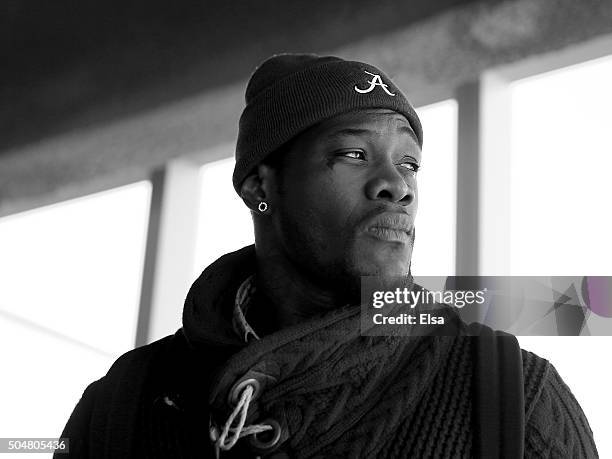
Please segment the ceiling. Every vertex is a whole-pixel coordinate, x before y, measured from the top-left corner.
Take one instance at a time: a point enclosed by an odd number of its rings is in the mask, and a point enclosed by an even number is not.
[[[289,51],[324,52],[352,42],[400,28],[457,5],[471,3],[467,0],[382,0],[324,1],[320,0],[283,2],[274,0],[242,1],[215,0],[162,2],[153,1],[39,0],[26,1],[4,0],[0,17],[0,52],[4,63],[0,77],[0,151],[56,133],[119,118],[247,78],[255,65],[270,54]]]

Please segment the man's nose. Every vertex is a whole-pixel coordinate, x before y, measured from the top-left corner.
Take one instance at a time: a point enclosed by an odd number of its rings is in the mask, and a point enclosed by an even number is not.
[[[397,203],[404,205],[409,205],[413,203],[415,199],[416,185],[416,180],[405,177],[399,172],[396,165],[392,164],[385,164],[378,167],[368,182],[366,188],[366,194],[369,199],[376,200],[384,200]]]

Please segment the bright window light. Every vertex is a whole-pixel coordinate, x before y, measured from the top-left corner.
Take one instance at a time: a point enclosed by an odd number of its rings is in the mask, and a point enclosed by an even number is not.
[[[202,167],[201,177],[202,181],[199,218],[195,262],[195,269],[196,277],[205,268],[221,256],[228,253],[254,243],[254,236],[252,219],[249,210],[235,191],[232,184],[232,175],[235,162],[233,158],[212,162]]]
[[[612,152],[609,134],[612,123],[612,56],[514,82],[511,86],[512,117],[511,158],[511,274],[557,276],[612,275],[612,213],[608,202]],[[609,414],[612,409],[609,392],[612,375],[609,365],[602,364],[602,351],[610,347],[612,337],[519,337],[521,346],[551,361],[582,407],[590,423],[600,457],[612,457],[612,443],[609,438]]]
[[[441,102],[416,109],[423,125],[424,139],[422,158],[422,167],[418,174],[418,210],[415,224],[416,232],[415,245],[412,260],[412,273],[416,276],[442,276],[455,275],[456,208],[457,140],[457,104],[454,99]]]
[[[0,431],[4,436],[31,437],[54,437],[59,435],[87,384],[103,376],[116,358],[134,346],[151,187],[149,181],[135,184],[14,215],[0,219],[0,347],[6,368],[0,381],[0,393],[6,394],[0,418]]]
[[[612,143],[609,138],[612,124],[612,56],[515,82],[512,86],[511,199],[511,273],[517,275],[612,275],[612,215],[609,202],[612,165]]]
[[[3,368],[0,389],[3,394],[11,394],[3,399],[0,420],[0,432],[3,437],[37,437],[48,438],[59,437],[69,417],[87,385],[103,376],[108,370],[118,355],[105,353],[41,328],[34,327],[29,324],[10,319],[0,314],[0,352]],[[111,335],[113,330],[106,330]]]
[[[133,346],[140,290],[142,266],[145,243],[150,190],[149,181],[135,184],[0,219],[0,277],[2,284],[0,291],[0,312],[29,321],[106,352],[115,353],[123,351]]]

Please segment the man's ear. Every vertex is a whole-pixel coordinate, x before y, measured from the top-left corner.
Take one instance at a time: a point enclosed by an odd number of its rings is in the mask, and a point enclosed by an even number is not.
[[[251,174],[246,177],[241,186],[240,192],[240,196],[249,208],[251,210],[259,213],[258,207],[261,202],[266,202],[268,207],[273,206],[276,199],[275,186],[275,170],[269,166],[264,164],[260,164],[255,168]]]

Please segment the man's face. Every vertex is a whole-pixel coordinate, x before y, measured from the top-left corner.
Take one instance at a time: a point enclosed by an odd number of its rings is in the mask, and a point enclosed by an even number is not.
[[[286,256],[301,270],[320,282],[331,283],[337,288],[340,281],[357,287],[361,275],[405,276],[409,271],[414,231],[413,225],[417,208],[417,191],[416,172],[421,160],[421,152],[410,125],[403,115],[384,109],[375,109],[348,113],[323,122],[307,131],[295,139],[284,160],[273,221],[275,236],[279,239]]]

